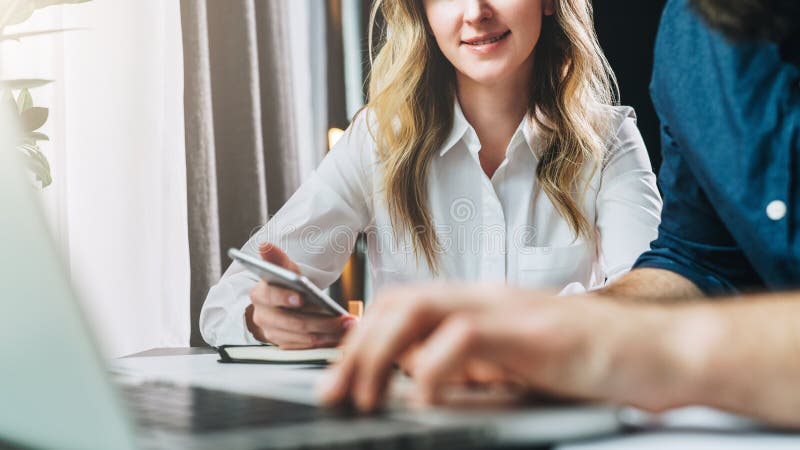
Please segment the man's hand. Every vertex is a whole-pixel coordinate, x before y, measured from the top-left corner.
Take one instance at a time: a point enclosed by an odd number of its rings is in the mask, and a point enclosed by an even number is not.
[[[480,287],[429,286],[392,291],[380,297],[356,332],[347,338],[344,357],[332,370],[321,388],[322,400],[330,405],[350,401],[363,411],[371,411],[380,406],[395,362],[400,361],[417,383],[417,393],[423,402],[435,402],[442,387],[454,381],[508,382],[531,389],[572,398],[589,399],[610,399],[654,409],[661,409],[681,403],[683,399],[669,388],[684,380],[672,371],[661,371],[672,363],[672,353],[646,355],[651,347],[639,344],[649,338],[656,339],[667,329],[664,311],[658,308],[626,305],[590,297],[555,298],[527,291],[502,287]]]
[[[248,328],[259,341],[272,343],[284,349],[303,349],[319,347],[333,347],[338,345],[345,332],[357,322],[354,316],[332,317],[309,313],[305,307],[302,296],[297,292],[273,286],[262,280],[250,292],[251,305],[246,309],[245,316]],[[300,274],[299,267],[279,248],[271,244],[263,244],[260,249],[261,256],[264,260]]]
[[[361,322],[358,329],[345,339],[344,356],[327,379],[331,382],[321,392],[324,401],[330,405],[352,400],[364,411],[374,410],[380,404],[395,362],[401,362],[404,369],[416,375],[419,365],[419,354],[414,351],[417,344],[423,344],[452,314],[484,311],[495,301],[495,287],[469,288],[460,288],[442,285],[431,285],[423,287],[394,289],[379,296],[367,312],[368,319]],[[452,376],[457,371],[450,371],[447,375]],[[465,379],[462,373],[457,378]]]
[[[465,363],[461,371],[453,372],[445,382],[450,385],[460,385],[464,386],[473,385],[500,386],[514,384],[514,380],[508,379],[505,372],[493,364],[486,361],[473,359]],[[413,376],[418,365],[421,354],[419,346],[415,346],[404,353],[397,361],[397,365],[401,371],[408,376]]]
[[[726,301],[682,303],[668,306],[616,300],[597,296],[554,298],[532,292],[500,287],[431,286],[404,289],[382,296],[356,332],[348,336],[343,360],[333,368],[320,387],[323,401],[330,404],[352,401],[363,411],[372,411],[381,404],[394,361],[411,356],[412,360],[404,363],[416,382],[421,400],[435,403],[440,388],[454,377],[463,379],[470,365],[479,362],[500,372],[500,379],[535,390],[573,398],[602,400],[658,411],[688,405],[704,405],[761,418],[773,424],[799,428],[800,390],[796,389],[800,370],[797,318],[800,313],[800,293],[773,294]]]

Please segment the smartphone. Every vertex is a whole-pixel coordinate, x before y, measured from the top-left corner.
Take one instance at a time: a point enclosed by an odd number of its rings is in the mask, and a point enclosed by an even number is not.
[[[271,285],[296,291],[309,303],[318,308],[311,308],[311,312],[332,316],[348,315],[347,311],[315,285],[306,277],[284,268],[268,262],[258,257],[248,254],[236,249],[229,249],[228,256],[232,259],[242,264],[252,273]]]

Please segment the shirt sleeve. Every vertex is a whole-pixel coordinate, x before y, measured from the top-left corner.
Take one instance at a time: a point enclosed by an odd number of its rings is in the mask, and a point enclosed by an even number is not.
[[[359,232],[365,229],[371,218],[371,188],[375,159],[374,146],[366,128],[364,113],[359,116],[350,128],[323,160],[320,166],[275,215],[245,243],[241,251],[258,256],[260,246],[268,242],[276,245],[286,252],[300,268],[302,273],[319,287],[325,288],[337,279],[351,254]],[[246,327],[244,313],[250,303],[249,293],[259,279],[246,271],[241,264],[234,262],[226,271],[219,282],[211,288],[202,308],[200,318],[200,330],[206,342],[213,346],[259,343]]]
[[[662,206],[662,201],[658,191],[656,180],[643,139],[637,127],[633,110],[628,110],[628,115],[622,123],[611,146],[602,168],[602,178],[596,201],[596,227],[599,245],[599,260],[608,283],[628,272],[638,257],[649,248],[650,242],[656,238]]]
[[[678,274],[689,280],[707,295],[719,295],[735,293],[738,286],[758,283],[752,279],[754,272],[743,252],[717,214],[682,155],[679,146],[670,133],[668,125],[664,124],[662,128],[662,140],[663,158],[659,176],[659,183],[664,196],[664,209],[657,239],[651,244],[651,248],[639,258],[634,267],[664,269]]]

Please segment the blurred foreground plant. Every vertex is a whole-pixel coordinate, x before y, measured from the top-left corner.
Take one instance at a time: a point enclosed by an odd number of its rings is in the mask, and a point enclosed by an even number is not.
[[[49,162],[38,145],[38,141],[48,141],[49,137],[37,131],[46,123],[49,113],[48,108],[34,106],[33,99],[30,90],[50,83],[54,80],[36,79],[15,79],[0,81],[0,106],[19,118],[22,134],[17,145],[17,149],[22,152],[26,165],[43,188],[51,184],[52,180]],[[12,40],[17,41],[24,38],[68,31],[67,29],[42,30],[7,34],[6,27],[19,24],[31,17],[35,10],[49,6],[61,4],[83,3],[91,0],[0,0],[0,42]]]

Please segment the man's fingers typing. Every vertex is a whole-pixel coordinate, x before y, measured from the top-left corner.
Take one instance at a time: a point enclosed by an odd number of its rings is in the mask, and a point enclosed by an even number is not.
[[[353,400],[358,408],[364,411],[372,411],[379,406],[388,386],[394,363],[421,339],[425,337],[441,318],[441,312],[418,299],[410,299],[405,303],[393,301],[382,305],[379,313],[375,313],[361,325],[355,334],[349,336],[345,348],[345,353],[336,370],[332,371],[327,387],[322,389],[322,399],[328,403],[338,403],[348,399]]]
[[[433,403],[437,400],[436,395],[441,385],[452,379],[454,374],[463,373],[468,362],[473,356],[481,337],[477,321],[472,315],[463,314],[450,317],[442,323],[421,346],[418,352],[413,375],[418,384],[420,399],[427,403]]]
[[[432,311],[423,302],[412,302],[405,306],[396,308],[378,319],[368,330],[371,334],[366,341],[367,345],[357,350],[360,358],[356,374],[355,400],[360,409],[370,411],[378,407],[387,387],[395,361],[428,333],[429,323],[435,323]]]
[[[361,358],[361,349],[367,347],[368,340],[371,335],[371,328],[375,325],[371,322],[363,322],[354,333],[350,333],[345,336],[343,345],[344,351],[342,356],[335,366],[329,369],[319,389],[320,396],[323,402],[330,405],[340,404],[353,400],[354,393],[352,389],[356,382],[355,378]]]

